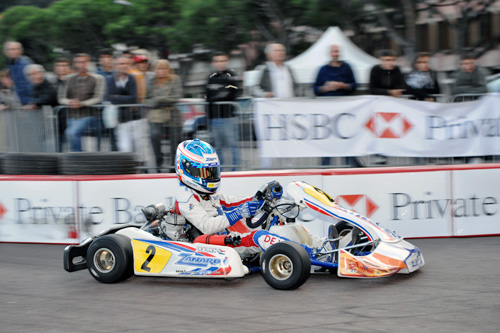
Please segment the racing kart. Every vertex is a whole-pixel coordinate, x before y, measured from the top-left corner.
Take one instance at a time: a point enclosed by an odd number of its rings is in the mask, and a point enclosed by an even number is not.
[[[296,181],[287,185],[287,197],[279,198],[272,193],[281,186],[276,182],[258,191],[255,199],[264,200],[261,210],[251,219],[245,219],[248,227],[257,229],[253,238],[262,251],[256,256],[242,259],[232,246],[238,245],[239,237],[227,233],[219,245],[191,242],[200,232],[172,209],[166,210],[164,204],[152,205],[142,209],[147,221],[143,226],[125,225],[107,229],[77,245],[70,245],[64,249],[64,267],[67,272],[72,272],[88,268],[90,273],[98,282],[109,283],[123,281],[134,274],[138,276],[217,278],[232,279],[260,271],[265,281],[273,288],[287,290],[298,288],[307,280],[312,272],[336,272],[339,277],[364,278],[386,277],[399,273],[413,273],[425,264],[420,250],[393,232],[366,217],[341,206],[322,190],[302,181]],[[303,210],[330,223],[329,236],[325,238],[311,235],[305,226],[296,221]]]

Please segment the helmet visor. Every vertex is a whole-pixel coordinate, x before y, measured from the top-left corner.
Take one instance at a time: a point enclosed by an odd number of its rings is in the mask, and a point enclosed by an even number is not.
[[[220,179],[220,167],[219,165],[210,167],[196,167],[191,163],[189,161],[183,160],[182,164],[184,168],[191,176],[202,179],[212,181],[219,181]]]

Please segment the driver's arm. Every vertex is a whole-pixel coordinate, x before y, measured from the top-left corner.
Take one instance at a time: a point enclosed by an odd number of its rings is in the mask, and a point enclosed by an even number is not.
[[[229,220],[227,218],[224,214],[218,215],[216,211],[212,212],[207,211],[190,190],[182,187],[177,191],[176,199],[180,213],[184,217],[204,234],[214,234],[223,231],[230,226]]]

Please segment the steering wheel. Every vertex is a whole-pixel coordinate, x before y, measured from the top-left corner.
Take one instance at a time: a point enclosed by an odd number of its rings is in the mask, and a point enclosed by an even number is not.
[[[252,218],[245,218],[246,223],[249,228],[254,229],[262,225],[267,219],[273,208],[271,204],[273,200],[274,200],[278,197],[277,193],[282,193],[282,188],[278,181],[273,181],[263,185],[257,192],[254,196],[252,200],[264,200],[264,204],[262,206],[260,210],[264,212],[260,218],[256,221],[252,223]]]

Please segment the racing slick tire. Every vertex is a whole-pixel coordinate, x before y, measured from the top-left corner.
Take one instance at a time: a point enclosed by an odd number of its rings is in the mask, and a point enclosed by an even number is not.
[[[113,234],[103,236],[97,239],[90,245],[86,256],[87,264],[90,274],[98,281],[104,283],[116,283],[127,279],[133,275],[133,256],[131,242],[129,238],[123,235],[117,234]]]
[[[281,290],[292,290],[297,288],[307,281],[310,275],[311,267],[311,262],[306,250],[299,244],[289,241],[285,241],[273,245],[267,250],[264,253],[261,260],[261,272],[265,281],[273,288]]]
[[[136,156],[134,153],[124,152],[110,152],[106,153],[100,152],[72,152],[63,154],[60,159],[59,164],[60,173],[63,175],[109,175],[136,174],[140,163],[136,160]]]
[[[3,168],[1,168],[3,172],[8,175],[56,175],[60,172],[58,167],[60,154],[56,153],[8,153],[3,155]]]

